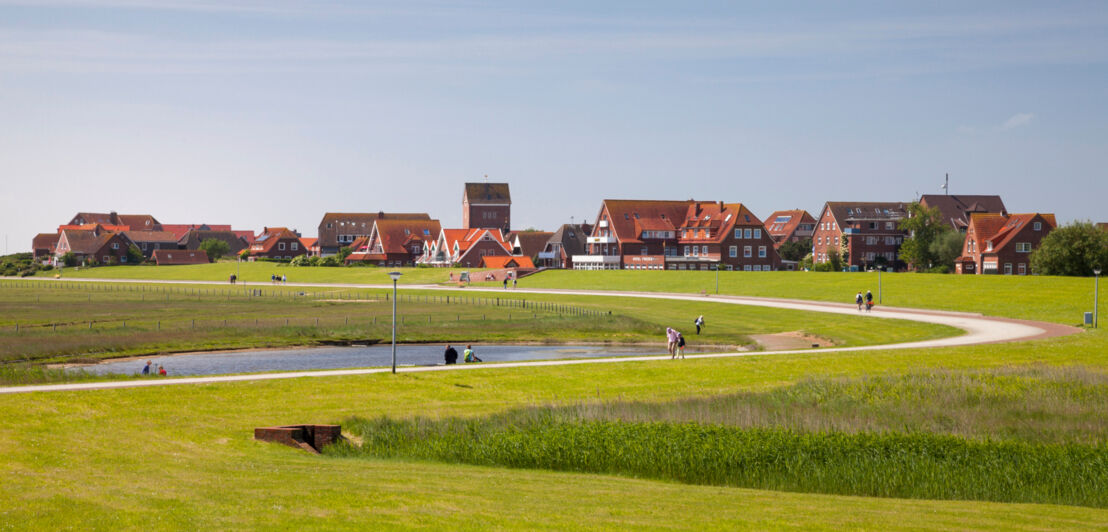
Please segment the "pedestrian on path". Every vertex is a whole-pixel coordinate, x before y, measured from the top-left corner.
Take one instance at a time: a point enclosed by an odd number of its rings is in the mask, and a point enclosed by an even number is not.
[[[865,303],[866,311],[868,312],[872,309],[873,303],[873,296],[871,291],[867,290],[865,297]]]
[[[682,360],[686,357],[684,353],[686,342],[683,336],[680,332],[677,332],[677,353]]]
[[[458,356],[457,352],[451,345],[447,344],[444,354],[445,364],[449,365],[457,363]]]
[[[856,296],[856,303],[859,311],[861,311],[863,307],[864,299],[861,291],[859,291]]]
[[[671,358],[675,357],[676,353],[678,333],[676,330],[667,327],[666,331],[667,339],[667,351],[671,356]]]
[[[696,326],[696,334],[699,335],[701,331],[701,329],[704,325],[705,324],[703,315],[699,315],[694,322]]]
[[[504,277],[503,282],[503,287],[506,291],[507,290],[508,278],[506,277]]]
[[[517,285],[517,279],[514,275],[512,278],[512,286],[513,290],[516,289]]]

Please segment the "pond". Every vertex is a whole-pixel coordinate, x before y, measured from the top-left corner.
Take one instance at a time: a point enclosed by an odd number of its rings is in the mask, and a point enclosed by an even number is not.
[[[73,368],[96,374],[139,374],[147,359],[152,361],[154,369],[161,363],[171,376],[296,371],[391,366],[391,344],[345,347],[319,347],[197,353],[145,357],[140,360],[130,359]],[[473,349],[484,362],[518,361],[656,355],[665,353],[665,346],[630,346],[475,345]],[[397,365],[402,366],[443,364],[444,345],[409,345],[397,345]],[[460,361],[465,345],[455,344]]]

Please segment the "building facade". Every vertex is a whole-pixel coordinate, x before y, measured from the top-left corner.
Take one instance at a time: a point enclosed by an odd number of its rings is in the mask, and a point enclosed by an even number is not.
[[[496,229],[506,233],[511,232],[511,199],[508,183],[465,183],[463,198],[463,220],[462,224],[464,229]]]
[[[884,267],[894,270],[904,270],[906,266],[899,256],[899,248],[908,234],[899,228],[899,221],[907,217],[907,205],[900,202],[827,202],[821,212],[813,236],[813,263],[828,263],[832,253],[838,251],[843,258],[843,263],[847,268],[864,270],[875,267]]]
[[[1042,239],[1057,226],[1054,214],[1033,213],[1008,215],[989,213],[975,213],[971,215],[961,256],[956,260],[955,269],[958,274],[990,274],[1023,275],[1031,273],[1030,257],[1032,252],[1039,247]]]

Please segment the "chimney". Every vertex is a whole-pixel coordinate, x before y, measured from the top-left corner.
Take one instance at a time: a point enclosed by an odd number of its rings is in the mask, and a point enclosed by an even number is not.
[[[724,208],[724,201],[720,200],[719,203],[719,205],[721,213],[723,212]]]

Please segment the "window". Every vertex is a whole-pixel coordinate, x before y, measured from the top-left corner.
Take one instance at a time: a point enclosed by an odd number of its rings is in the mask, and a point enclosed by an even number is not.
[[[759,246],[758,253],[758,257],[761,258],[765,258],[766,256],[767,251],[766,250],[766,246]]]
[[[144,242],[142,244],[142,250],[144,250],[144,251],[148,249],[148,243]]]
[[[817,243],[818,245],[822,245],[823,243],[823,238],[824,237],[821,236],[817,237]]]
[[[885,244],[888,245],[895,245],[895,237],[891,236],[886,236],[885,240]]]
[[[745,228],[744,231],[744,238],[749,239],[753,238],[752,237],[752,229],[750,228]]]
[[[877,222],[869,222],[869,229],[874,230],[878,229],[877,228]]]
[[[738,254],[738,250],[737,246],[730,246],[729,249],[729,256],[732,258],[736,258]]]
[[[753,265],[752,268],[753,271],[761,271],[761,265]]]
[[[692,246],[692,256],[698,256],[698,252],[699,250],[698,246],[694,246],[696,245]]]
[[[291,244],[291,248],[289,248],[293,251],[297,251],[298,249],[298,243],[294,242],[292,243]]]
[[[1033,230],[1036,231],[1041,231],[1041,222],[1034,222],[1033,225]]]
[[[744,271],[751,271],[752,269],[751,265],[748,264],[743,266]]]
[[[684,246],[684,256],[690,256],[690,246],[686,246],[688,245]]]
[[[993,249],[993,244],[991,240],[990,241],[986,241],[986,251],[992,251]]]
[[[1012,264],[1010,263],[1005,263],[1004,266],[1004,274],[1007,275],[1011,275],[1012,273]]]
[[[285,244],[284,242],[280,242],[278,245],[278,249],[282,251],[285,250]]]
[[[744,246],[744,257],[748,258],[752,257],[752,246]]]
[[[1021,275],[1026,275],[1026,264],[1024,263],[1019,263],[1018,266],[1018,274]]]
[[[1031,244],[1028,242],[1023,242],[1019,243],[1016,243],[1016,252],[1027,253],[1031,252]]]
[[[742,237],[742,229],[735,229],[734,232],[734,238],[737,239],[741,239]]]
[[[709,252],[708,251],[708,247],[709,246],[706,245],[702,246],[702,252],[701,252],[703,256],[707,256]]]
[[[118,243],[112,243],[111,245],[111,249],[115,250],[119,249],[119,247]]]
[[[896,227],[895,226],[894,222],[886,222],[886,229],[888,230],[892,230]],[[886,210],[886,214],[888,214],[887,212]]]
[[[753,238],[758,239],[762,238],[761,237],[761,229],[757,228],[753,230]]]
[[[648,251],[646,246],[644,246],[640,248],[640,254],[643,255],[647,255],[647,253]]]

